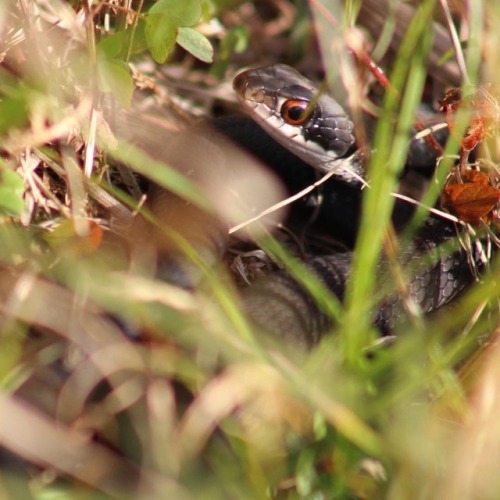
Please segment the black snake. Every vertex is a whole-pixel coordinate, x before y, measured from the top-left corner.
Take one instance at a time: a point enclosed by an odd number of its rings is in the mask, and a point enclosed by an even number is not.
[[[276,65],[242,72],[234,79],[234,87],[242,103],[256,123],[243,119],[238,122],[219,122],[218,126],[228,135],[272,166],[293,194],[317,180],[317,171],[326,172],[334,171],[333,177],[322,186],[322,204],[311,209],[311,198],[305,197],[295,204],[295,212],[316,210],[316,223],[351,247],[355,239],[361,197],[360,188],[365,172],[357,150],[352,122],[341,106],[331,97],[318,91],[314,85],[288,66]],[[484,249],[484,240],[474,239],[467,250],[456,244],[453,250],[443,248],[443,243],[456,242],[457,226],[441,217],[430,215],[411,242],[402,245],[397,261],[411,276],[407,287],[409,298],[426,314],[448,303],[476,278],[491,257]],[[278,270],[256,281],[242,292],[244,307],[251,319],[259,328],[293,343],[311,347],[331,326],[331,318],[322,312],[305,288],[287,270]],[[304,262],[309,271],[342,301],[352,262],[352,250],[325,253],[317,253],[304,258]],[[422,138],[412,142],[402,183],[413,175],[429,177],[435,169],[436,155]],[[399,294],[388,294],[374,313],[374,324],[386,335],[405,319],[405,307]],[[393,215],[393,223],[397,230],[404,227],[412,213],[412,206],[398,200]],[[390,274],[390,267],[384,257],[377,267],[382,280]],[[447,130],[438,133],[440,141],[446,138]],[[429,263],[423,256],[428,254],[434,255]]]

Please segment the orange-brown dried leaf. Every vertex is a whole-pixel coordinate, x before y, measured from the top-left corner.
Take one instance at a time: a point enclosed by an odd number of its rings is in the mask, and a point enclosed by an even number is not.
[[[82,236],[76,234],[73,220],[66,220],[59,225],[55,230],[50,233],[46,234],[44,238],[53,248],[75,257],[93,254],[100,246],[103,236],[103,229],[94,221],[88,220],[88,233]]]
[[[447,210],[461,220],[465,222],[478,225],[481,220],[488,222],[492,211],[500,199],[500,190],[491,186],[488,176],[478,171],[468,171],[462,176],[463,183],[452,184],[445,187],[442,194],[442,204]]]
[[[84,237],[86,241],[86,251],[91,252],[96,251],[100,246],[102,241],[104,232],[102,227],[93,221],[89,221],[90,229],[89,234]]]
[[[452,88],[445,93],[442,100],[439,101],[440,107],[440,111],[443,112],[449,113],[457,109],[462,100],[462,93],[460,88]]]
[[[473,150],[491,131],[492,126],[491,122],[492,116],[492,109],[495,108],[495,100],[481,89],[477,89],[465,96],[462,93],[461,89],[454,88],[448,91],[444,94],[443,99],[439,102],[441,111],[446,113],[446,121],[451,132],[454,128],[454,115],[458,108],[466,106],[471,109],[472,113],[470,124],[461,141],[461,146],[464,151],[468,152]]]
[[[491,183],[489,177],[484,173],[480,171],[476,170],[467,170],[462,176],[462,183],[472,183],[491,187]]]
[[[462,140],[462,148],[467,151],[471,151],[483,140],[485,132],[485,127],[484,118],[479,117],[472,120],[470,125],[467,130]]]

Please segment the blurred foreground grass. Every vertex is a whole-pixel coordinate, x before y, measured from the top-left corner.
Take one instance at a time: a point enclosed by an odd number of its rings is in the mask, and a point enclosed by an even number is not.
[[[156,153],[175,139],[174,132],[219,108],[236,110],[228,78],[242,65],[288,61],[313,76],[321,76],[320,49],[331,86],[347,81],[345,101],[356,107],[357,76],[346,50],[360,33],[351,28],[361,2],[353,2],[301,2],[157,2],[88,2],[15,0],[1,3],[0,126],[1,169],[0,200],[0,294],[1,298],[0,401],[1,491],[6,498],[268,498],[404,498],[490,499],[500,496],[500,480],[495,472],[500,454],[500,386],[498,333],[499,263],[493,261],[491,273],[447,309],[412,323],[390,347],[377,340],[368,318],[377,290],[374,271],[393,201],[395,170],[401,168],[414,113],[426,86],[425,60],[436,52],[431,21],[435,14],[447,31],[442,2],[421,1],[396,48],[390,46],[391,28],[402,20],[389,14],[375,48],[390,68],[390,80],[399,93],[385,96],[383,117],[375,135],[376,154],[372,155],[372,188],[368,190],[353,279],[338,328],[308,355],[261,347],[239,309],[237,295],[226,270],[206,265],[204,257],[180,235],[171,235],[185,259],[198,266],[202,285],[194,293],[155,279],[145,254],[130,264],[119,242],[109,237],[121,223],[130,223],[141,206],[141,184],[128,167],[220,216],[216,201],[229,189],[220,182],[208,194],[159,159]],[[500,9],[492,3],[476,1],[466,11],[460,2],[449,2],[456,22],[469,37],[465,57],[471,81],[497,81]],[[436,64],[429,79],[434,85],[446,67],[445,83],[455,85],[451,51]],[[498,140],[493,134],[482,154],[498,173]],[[363,6],[372,15],[370,22],[387,2],[372,0]],[[150,119],[143,131],[131,130],[141,121],[121,121],[124,115]],[[195,150],[188,158],[203,164],[206,158]],[[200,62],[211,58],[207,40],[214,44],[214,63]],[[129,128],[122,143],[120,128]],[[129,339],[124,330],[142,338]]]

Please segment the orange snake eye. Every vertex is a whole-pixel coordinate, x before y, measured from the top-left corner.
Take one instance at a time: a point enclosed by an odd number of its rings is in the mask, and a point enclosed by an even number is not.
[[[280,112],[281,116],[287,124],[292,125],[302,125],[309,118],[310,114],[310,107],[308,102],[303,100],[299,100],[289,99],[283,103]]]

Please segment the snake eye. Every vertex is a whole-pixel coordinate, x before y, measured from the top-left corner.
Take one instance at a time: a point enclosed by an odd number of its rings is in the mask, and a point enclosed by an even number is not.
[[[290,125],[302,125],[309,118],[310,114],[310,107],[308,102],[303,100],[299,100],[289,99],[283,103],[280,113],[285,122]]]

